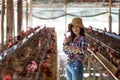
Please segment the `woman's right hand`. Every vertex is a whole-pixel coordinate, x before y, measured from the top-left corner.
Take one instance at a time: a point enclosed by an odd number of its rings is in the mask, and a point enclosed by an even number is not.
[[[65,44],[65,45],[69,43],[70,42],[70,38],[67,37],[65,33],[64,35],[65,37],[63,44]]]

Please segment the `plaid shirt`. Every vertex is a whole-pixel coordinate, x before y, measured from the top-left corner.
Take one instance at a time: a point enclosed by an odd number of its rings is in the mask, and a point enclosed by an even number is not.
[[[69,46],[74,46],[80,48],[84,49],[83,50],[83,54],[78,54],[80,53],[76,54],[72,53],[69,51],[67,51],[63,49],[63,50],[68,56],[68,60],[71,61],[78,61],[76,60],[81,61],[85,60],[84,59],[84,51],[87,50],[88,43],[87,42],[85,37],[83,36],[78,37],[76,40],[73,40],[75,41],[68,44],[69,45],[65,45],[62,47]]]

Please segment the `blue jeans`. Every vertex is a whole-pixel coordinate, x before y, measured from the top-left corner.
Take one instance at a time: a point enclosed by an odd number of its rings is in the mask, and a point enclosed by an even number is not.
[[[70,61],[72,62],[67,62],[66,67],[67,80],[83,80],[83,66],[82,61]]]

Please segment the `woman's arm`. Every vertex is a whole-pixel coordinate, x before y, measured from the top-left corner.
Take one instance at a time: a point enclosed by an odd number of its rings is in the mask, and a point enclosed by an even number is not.
[[[72,46],[66,45],[63,47],[63,51],[66,53],[79,54],[83,54],[83,49],[76,46]]]

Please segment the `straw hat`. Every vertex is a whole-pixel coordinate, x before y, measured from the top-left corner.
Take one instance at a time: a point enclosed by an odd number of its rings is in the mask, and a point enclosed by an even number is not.
[[[77,17],[76,17],[74,18],[73,18],[71,23],[69,24],[68,25],[68,32],[72,30],[72,26],[78,26],[84,28],[83,23],[81,18]]]

